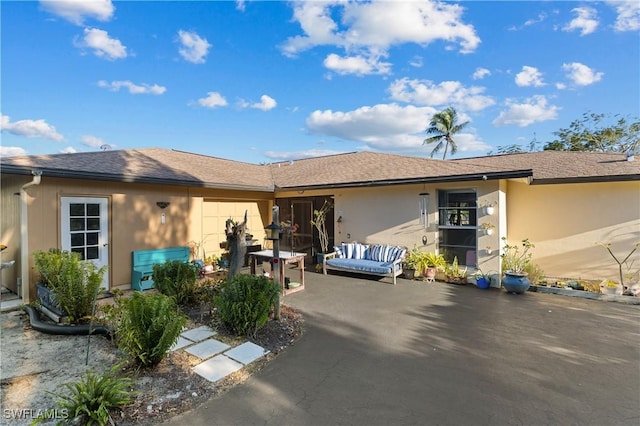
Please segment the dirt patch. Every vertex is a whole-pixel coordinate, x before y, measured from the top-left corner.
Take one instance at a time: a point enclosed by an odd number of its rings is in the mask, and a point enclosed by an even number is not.
[[[248,340],[269,350],[268,355],[214,384],[190,371],[200,360],[183,351],[172,352],[157,366],[151,369],[140,369],[127,362],[127,356],[118,350],[115,345],[103,337],[93,336],[88,347],[88,336],[65,336],[44,334],[31,329],[27,315],[22,310],[0,314],[0,366],[2,421],[14,425],[28,425],[36,415],[54,406],[57,398],[48,392],[64,392],[63,384],[80,380],[87,370],[104,371],[119,363],[123,364],[123,374],[134,379],[137,394],[134,401],[120,412],[113,413],[114,420],[121,425],[154,425],[172,416],[190,409],[244,381],[299,338],[303,329],[303,319],[299,313],[288,307],[282,305],[281,321],[269,321],[256,337],[247,339],[235,337],[223,326],[216,322],[209,311],[196,308],[186,311],[190,318],[188,328],[209,325],[218,331],[216,338],[232,346],[238,345]],[[90,360],[86,366],[87,346]]]

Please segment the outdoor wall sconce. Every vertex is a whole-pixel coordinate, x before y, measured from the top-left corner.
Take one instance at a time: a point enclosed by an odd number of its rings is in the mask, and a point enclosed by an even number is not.
[[[170,202],[162,201],[160,201],[155,204],[159,207],[159,208],[164,209],[170,205]]]
[[[422,241],[423,245],[425,245],[426,247],[428,240],[428,239],[426,235],[423,235],[422,237]]]

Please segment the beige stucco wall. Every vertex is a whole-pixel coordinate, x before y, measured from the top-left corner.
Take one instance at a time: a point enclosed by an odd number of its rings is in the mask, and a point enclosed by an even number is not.
[[[206,234],[213,233],[220,239],[217,223],[204,223],[205,205],[210,206],[220,202],[221,207],[217,210],[220,216],[235,217],[239,208],[243,212],[236,218],[241,220],[245,209],[251,210],[251,227],[262,227],[261,218],[269,216],[268,210],[274,194],[250,191],[242,192],[228,190],[196,189],[176,186],[131,184],[52,178],[43,175],[41,184],[27,188],[28,217],[29,285],[31,295],[35,294],[35,282],[37,275],[33,269],[32,252],[61,246],[60,223],[60,197],[66,196],[83,197],[106,197],[109,201],[109,235],[110,288],[129,288],[131,280],[131,252],[135,250],[189,245],[191,241],[201,241]],[[14,186],[17,192],[22,184],[30,181],[31,177],[14,177],[2,175],[3,218],[2,223],[2,243],[10,246],[12,250],[19,250],[19,224],[11,223],[9,217],[20,217],[14,213],[5,215],[5,209],[12,208],[7,200]],[[165,224],[160,223],[162,211],[156,204],[159,200],[171,203],[165,210]],[[214,238],[208,241],[219,249],[219,241]],[[15,268],[13,274],[20,274],[20,268]],[[7,280],[15,280],[17,276],[7,276]],[[204,203],[204,199],[215,201],[212,203]],[[263,233],[255,233],[262,239]],[[213,225],[216,229],[207,229]]]
[[[603,247],[599,246],[598,242],[612,243],[613,252],[623,259],[636,243],[640,242],[640,181],[630,182],[542,185],[529,185],[519,182],[508,182],[507,189],[508,240],[512,243],[528,238],[535,244],[534,259],[542,268],[548,276],[590,279],[618,278],[617,265]],[[636,252],[634,270],[640,269],[640,252]]]
[[[334,213],[335,242],[354,241],[369,243],[383,243],[399,245],[411,249],[415,247],[428,252],[437,252],[438,228],[438,203],[437,196],[438,190],[467,189],[476,191],[480,205],[489,204],[497,204],[501,192],[498,181],[483,182],[397,185],[391,186],[336,189],[332,191],[278,192],[277,197],[295,197],[333,195],[335,204]],[[496,231],[492,236],[478,232],[478,265],[484,272],[497,271],[499,267],[500,225],[497,207],[495,213],[489,216],[480,208],[478,214],[478,224],[486,222],[496,225]],[[418,204],[421,193],[429,193],[429,225],[426,229],[420,222]],[[490,247],[494,249],[491,255],[485,253],[484,247]],[[427,244],[423,245],[423,236],[427,237]],[[343,222],[337,222],[341,216]]]

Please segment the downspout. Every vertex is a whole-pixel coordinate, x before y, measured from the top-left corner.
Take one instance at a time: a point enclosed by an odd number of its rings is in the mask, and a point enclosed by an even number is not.
[[[26,189],[32,186],[40,184],[41,180],[42,171],[37,169],[33,169],[32,172],[33,177],[32,181],[27,183],[20,188],[20,213],[21,217],[20,222],[21,248],[21,295],[23,303],[26,304],[30,302],[29,297],[30,280],[29,261],[28,230],[28,194],[26,193]]]

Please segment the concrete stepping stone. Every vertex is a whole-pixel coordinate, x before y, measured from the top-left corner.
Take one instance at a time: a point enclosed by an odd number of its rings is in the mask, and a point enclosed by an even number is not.
[[[194,342],[199,342],[209,338],[217,334],[218,333],[207,326],[201,326],[194,329],[189,330],[182,333],[181,332],[181,336]]]
[[[224,355],[234,360],[246,365],[256,360],[269,353],[267,349],[262,348],[262,347],[251,342],[246,342],[225,352],[224,351]]]
[[[187,347],[185,351],[201,359],[205,359],[209,358],[230,348],[230,346],[214,339],[208,339],[203,341],[192,346]]]
[[[190,345],[194,344],[194,342],[190,340],[186,339],[181,336],[179,336],[177,341],[170,349],[170,351],[175,351],[183,348]]]
[[[211,382],[215,382],[242,368],[244,365],[223,355],[218,355],[208,360],[203,362],[192,368],[193,371],[207,380]]]

